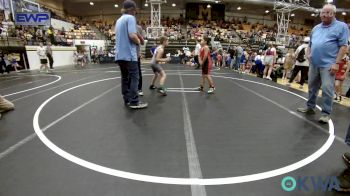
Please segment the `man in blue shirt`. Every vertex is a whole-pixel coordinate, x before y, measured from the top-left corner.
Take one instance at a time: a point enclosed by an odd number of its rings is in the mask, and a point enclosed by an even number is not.
[[[132,109],[137,109],[146,108],[149,104],[139,101],[138,92],[139,76],[138,59],[137,50],[137,46],[140,45],[140,40],[137,35],[137,27],[135,15],[136,15],[136,3],[131,0],[125,0],[123,3],[123,7],[122,11],[123,15],[117,20],[116,25],[116,52],[115,61],[119,64],[121,72],[122,78],[122,93],[124,101],[124,104]]]
[[[311,33],[311,39],[307,53],[310,62],[308,83],[309,87],[309,97],[306,108],[298,108],[299,112],[310,114],[315,114],[316,101],[320,87],[321,87],[323,100],[322,105],[322,113],[319,122],[325,124],[329,121],[332,110],[334,90],[335,74],[339,68],[339,63],[346,53],[349,36],[348,25],[335,19],[336,12],[336,8],[333,4],[328,4],[323,7],[320,15],[322,23],[314,27]]]

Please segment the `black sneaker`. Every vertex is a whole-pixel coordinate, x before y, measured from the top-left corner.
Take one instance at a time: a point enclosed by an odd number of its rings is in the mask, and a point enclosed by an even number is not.
[[[196,89],[199,91],[203,91],[205,89],[203,88],[205,87],[201,86]]]
[[[350,192],[350,180],[349,169],[346,169],[345,171],[340,174],[337,178],[339,182],[339,186],[340,190],[336,189],[336,191],[341,192]]]
[[[157,88],[157,87],[153,85],[150,85],[149,89],[152,90],[158,89]]]
[[[139,101],[139,102],[135,104],[131,103],[129,104],[129,108],[134,109],[140,109],[147,108],[148,107],[148,103],[143,102]]]

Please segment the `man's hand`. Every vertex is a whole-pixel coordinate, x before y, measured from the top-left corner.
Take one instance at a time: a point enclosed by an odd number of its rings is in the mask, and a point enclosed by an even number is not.
[[[329,70],[332,74],[336,74],[336,73],[339,69],[339,65],[337,64],[333,64],[330,68],[330,70]]]

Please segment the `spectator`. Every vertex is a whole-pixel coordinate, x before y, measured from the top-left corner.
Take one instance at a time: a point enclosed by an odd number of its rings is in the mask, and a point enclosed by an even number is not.
[[[44,68],[48,74],[49,71],[49,67],[47,65],[48,61],[47,63],[47,52],[45,47],[44,47],[42,42],[40,42],[39,47],[37,49],[37,53],[39,57],[41,65],[40,67],[40,71]]]
[[[308,52],[308,46],[310,39],[311,38],[307,37],[304,39],[304,43],[300,46],[298,47],[295,53],[296,59],[295,66],[293,70],[292,74],[287,84],[287,86],[290,86],[293,81],[300,71],[301,71],[300,84],[299,88],[302,89],[303,89],[303,84],[304,84],[307,77],[308,72],[310,63],[307,58],[306,55]]]
[[[49,60],[50,68],[50,69],[54,69],[53,66],[54,61],[53,58],[51,44],[51,42],[49,42],[47,43],[46,52],[47,56]]]
[[[290,75],[290,70],[291,70],[295,61],[294,49],[293,51],[293,49],[289,49],[288,52],[285,57],[284,67],[282,80],[287,80],[289,73]]]
[[[329,121],[332,110],[334,90],[335,73],[338,71],[340,61],[346,53],[349,35],[348,25],[335,19],[336,12],[336,8],[333,4],[328,4],[323,7],[320,15],[322,23],[314,27],[311,34],[311,39],[307,53],[310,63],[311,63],[309,73],[309,97],[306,108],[298,108],[298,111],[307,114],[315,114],[316,100],[320,86],[322,90],[322,115],[318,122],[326,124]]]
[[[274,44],[269,44],[269,46],[267,50],[265,51],[264,58],[264,65],[265,65],[263,78],[270,80],[272,80],[271,75],[272,71],[274,67],[274,65],[276,61],[276,57],[277,53],[276,48],[272,45]]]
[[[116,55],[115,59],[119,65],[121,71],[122,79],[122,93],[124,101],[124,104],[132,109],[137,109],[146,108],[149,104],[139,101],[138,92],[139,72],[138,68],[137,55],[137,45],[140,45],[140,40],[137,35],[136,20],[135,16],[136,12],[136,3],[131,0],[125,0],[123,3],[123,7],[122,11],[123,15],[117,20],[116,25],[116,44]]]

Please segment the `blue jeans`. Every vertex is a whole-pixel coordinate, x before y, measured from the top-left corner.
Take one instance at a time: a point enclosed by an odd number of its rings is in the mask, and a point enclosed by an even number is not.
[[[122,77],[121,80],[122,84],[122,88],[121,88],[124,101],[124,103],[136,104],[139,102],[138,95],[139,74],[138,62],[136,61],[123,61],[119,60],[121,61],[117,61],[118,65],[119,65]]]
[[[241,61],[241,56],[236,56],[236,59],[235,70],[239,70]]]
[[[323,68],[317,67],[313,65],[310,65],[309,70],[309,77],[308,81],[309,91],[309,98],[307,102],[307,107],[310,108],[314,109],[316,106],[316,102],[318,94],[320,88],[321,86],[322,92],[322,115],[330,115],[332,111],[333,100],[334,92],[335,74],[330,73],[329,68]]]

